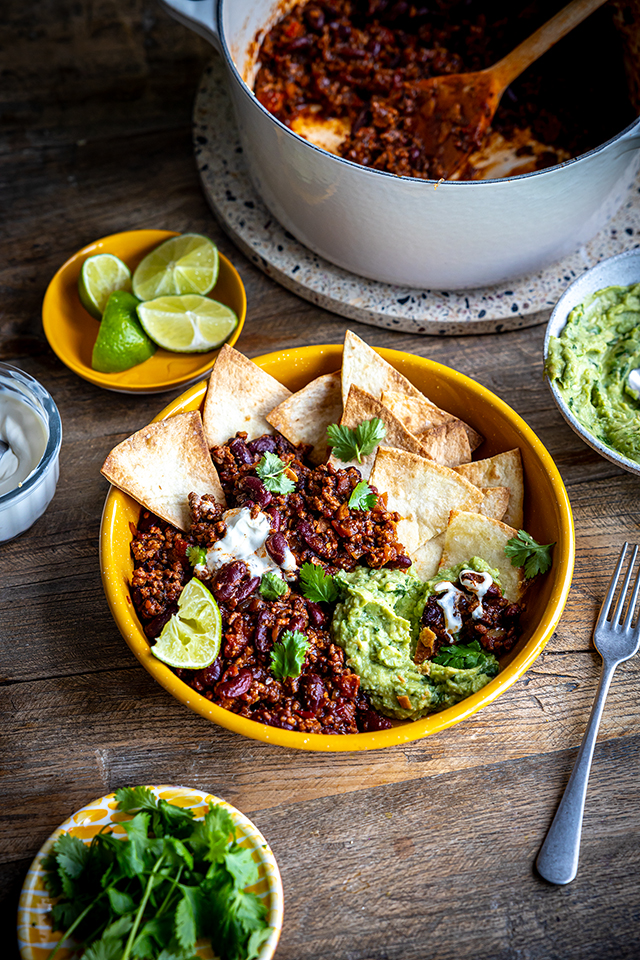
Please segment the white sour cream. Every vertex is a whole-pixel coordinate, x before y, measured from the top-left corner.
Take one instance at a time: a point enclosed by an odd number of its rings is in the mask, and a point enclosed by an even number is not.
[[[31,405],[10,392],[0,392],[0,438],[8,444],[9,449],[0,455],[0,496],[19,487],[36,468],[45,452],[48,440],[48,431],[43,419]]]
[[[267,551],[265,544],[268,537],[272,532],[270,520],[266,514],[259,512],[253,518],[248,507],[228,509],[222,516],[227,528],[226,536],[218,541],[207,551],[206,566],[210,574],[226,564],[236,561],[242,561],[247,564],[251,577],[262,576],[268,571],[288,574],[288,578],[292,578],[298,568],[292,550],[286,547],[284,564],[280,567]]]
[[[457,609],[457,602],[459,598],[464,596],[460,590],[455,585],[449,581],[441,581],[433,587],[435,593],[442,593],[443,595],[436,600],[443,612],[445,623],[445,628],[451,640],[453,640],[452,634],[459,632],[462,626],[462,619]]]
[[[484,614],[482,600],[489,588],[493,584],[493,579],[488,572],[480,573],[470,570],[463,570],[460,574],[459,579],[461,584],[470,592],[474,593],[478,597],[479,603],[472,613],[472,619],[480,619]],[[477,577],[483,578],[480,582],[475,581]],[[468,574],[472,574],[472,577],[467,577]]]

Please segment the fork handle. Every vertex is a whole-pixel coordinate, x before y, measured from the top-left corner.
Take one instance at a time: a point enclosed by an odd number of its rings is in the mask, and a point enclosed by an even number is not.
[[[589,775],[599,726],[607,694],[617,662],[603,664],[599,684],[585,734],[570,778],[550,828],[536,860],[537,871],[545,879],[554,884],[567,884],[575,878],[578,866],[581,831]]]

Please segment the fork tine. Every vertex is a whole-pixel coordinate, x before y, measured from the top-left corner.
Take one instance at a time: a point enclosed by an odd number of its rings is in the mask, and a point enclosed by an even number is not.
[[[625,542],[622,547],[618,562],[610,580],[604,600],[602,604],[596,627],[602,627],[608,619],[609,614],[613,601],[624,559],[629,542]]]
[[[636,545],[631,556],[627,569],[625,577],[616,606],[615,613],[612,619],[612,625],[616,626],[620,625],[622,618],[627,591],[631,578],[634,564],[638,551],[638,547]]]
[[[639,592],[640,592],[640,567],[636,576],[636,577],[631,598],[628,607],[623,626],[624,630],[629,630],[634,616],[635,608]],[[630,565],[629,572],[630,574],[639,548],[636,546]]]

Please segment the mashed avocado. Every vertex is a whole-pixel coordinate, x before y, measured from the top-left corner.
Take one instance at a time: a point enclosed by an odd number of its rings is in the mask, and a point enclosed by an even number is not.
[[[341,571],[334,578],[340,592],[332,623],[333,638],[346,652],[348,665],[360,676],[362,689],[368,694],[373,706],[386,715],[402,719],[416,719],[428,713],[441,710],[458,702],[486,685],[499,669],[497,659],[488,653],[484,663],[471,669],[460,669],[427,661],[417,666],[413,660],[418,640],[422,612],[435,584],[443,580],[456,580],[462,568],[488,573],[499,583],[497,571],[493,570],[481,558],[473,558],[467,563],[441,572],[426,584],[411,575],[398,570],[359,568],[350,573]]]
[[[546,373],[575,416],[597,439],[636,462],[640,462],[640,399],[638,391],[629,381],[630,372],[640,367],[640,283],[628,287],[612,286],[594,293],[572,311],[560,336],[550,338],[546,366]]]

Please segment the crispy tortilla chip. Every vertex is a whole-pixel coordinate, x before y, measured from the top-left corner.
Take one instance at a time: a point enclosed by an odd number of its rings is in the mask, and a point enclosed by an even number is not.
[[[484,498],[479,512],[491,518],[498,520],[503,520],[509,504],[510,498],[510,493],[507,487],[481,487]]]
[[[432,578],[437,572],[442,555],[444,538],[444,533],[442,533],[432,539],[427,541],[415,550],[411,557],[412,561],[411,572],[424,582]]]
[[[452,467],[471,461],[471,449],[467,433],[464,425],[459,419],[450,422],[439,424],[420,434],[419,438],[422,445],[433,460],[443,465]]]
[[[523,528],[523,507],[524,491],[522,462],[519,448],[515,448],[487,459],[467,464],[462,464],[455,468],[458,473],[480,488],[495,487],[506,487],[510,493],[509,505],[504,516],[504,522],[517,529]]]
[[[404,519],[398,523],[398,538],[404,545],[408,555],[412,558],[419,547],[439,534],[447,527],[451,510],[478,510],[484,497],[479,489],[451,469],[403,450],[395,450],[380,447],[370,477],[371,482],[377,489],[388,493],[388,508],[399,513]]]
[[[297,445],[302,443],[311,445],[313,449],[309,457],[312,463],[319,464],[327,460],[329,452],[327,444],[326,430],[329,424],[340,422],[343,410],[341,390],[341,371],[320,376],[292,395],[265,416],[267,421],[293,444]]]
[[[471,451],[475,450],[482,443],[484,438],[468,424],[446,411],[441,409],[421,394],[410,396],[403,391],[393,390],[384,390],[382,397],[382,401],[405,425],[413,434],[419,437],[433,428],[441,424],[461,422],[467,434]]]
[[[377,399],[381,398],[382,392],[392,390],[419,397],[421,393],[401,374],[362,340],[348,329],[345,336],[342,366],[342,397],[345,408],[351,384],[355,384]]]
[[[419,634],[418,641],[415,654],[413,659],[416,664],[420,664],[429,658],[432,658],[436,653],[436,646],[434,642],[437,638],[436,634],[428,627],[423,627]]]
[[[503,523],[480,514],[453,510],[444,538],[444,548],[439,568],[447,568],[469,561],[473,556],[481,557],[493,568],[499,570],[503,595],[512,602],[519,602],[526,588],[523,568],[513,566],[504,551],[507,541],[517,535],[517,531]]]
[[[384,405],[370,394],[353,383],[350,388],[344,412],[340,424],[353,429],[364,421],[379,418],[384,422],[386,433],[381,445],[377,447],[360,462],[355,460],[345,463],[332,454],[329,460],[335,467],[344,469],[349,466],[355,466],[366,481],[370,476],[377,450],[381,447],[403,449],[424,458],[428,456],[420,443]]]
[[[211,494],[224,505],[225,499],[216,470],[211,460],[199,410],[173,416],[147,426],[119,444],[109,453],[100,471],[112,484],[131,496],[150,511],[182,530],[188,530],[191,521],[188,500],[189,493]]]
[[[267,433],[273,433],[273,429],[266,419],[266,414],[292,395],[290,391],[249,359],[225,343],[221,349],[211,373],[203,411],[203,420],[205,433],[209,447],[221,444],[240,431],[246,431],[248,441]]]

